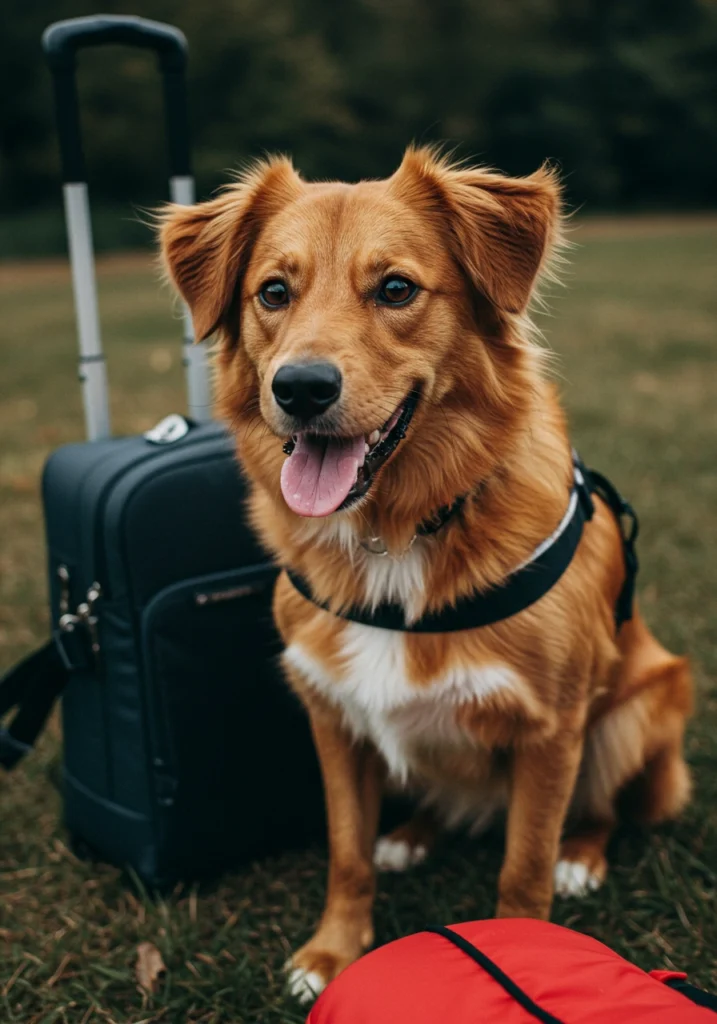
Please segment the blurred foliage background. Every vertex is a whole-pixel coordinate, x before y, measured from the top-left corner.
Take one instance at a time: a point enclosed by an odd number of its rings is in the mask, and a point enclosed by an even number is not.
[[[106,0],[101,9],[107,13],[131,13],[179,24],[190,41],[190,95],[199,195],[207,195],[242,160],[266,150],[290,151],[306,176],[353,179],[390,173],[408,140],[439,141],[511,173],[529,173],[547,157],[559,163],[566,177],[570,203],[589,211],[703,208],[717,204],[717,3],[710,0],[374,0]],[[40,32],[53,20],[95,12],[75,0],[2,0],[0,22],[0,256],[63,252],[64,239],[58,190],[59,173],[49,76],[40,51]],[[79,79],[98,249],[125,247],[149,241],[130,204],[154,203],[166,194],[159,85],[151,55],[114,48],[81,54]]]

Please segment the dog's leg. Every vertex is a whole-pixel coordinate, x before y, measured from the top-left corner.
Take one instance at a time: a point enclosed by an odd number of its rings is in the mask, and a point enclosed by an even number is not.
[[[438,832],[438,824],[431,809],[420,809],[410,820],[379,839],[376,844],[374,854],[374,863],[378,871],[393,872],[403,872],[423,862],[433,848]]]
[[[328,820],[329,858],[329,875],[325,908],[316,933],[287,963],[290,990],[301,1002],[309,1002],[345,967],[360,956],[373,942],[372,910],[375,887],[375,875],[371,856],[377,828],[382,776],[378,758],[365,748],[357,747],[343,728],[337,713],[327,707],[310,707],[309,712],[314,740],[322,771]]]
[[[386,776],[385,763],[375,748],[367,743],[359,750],[359,794],[362,823],[362,847],[364,858],[372,860],[377,836]]]
[[[691,706],[691,681],[688,662],[669,654],[652,638],[638,617],[626,625],[620,640],[626,651],[621,688],[623,693],[632,691],[634,696],[599,718],[588,730],[580,782],[573,809],[576,823],[564,840],[555,873],[555,892],[562,896],[583,896],[600,886],[607,872],[605,851],[617,817],[616,810],[645,824],[652,824],[676,817],[684,807],[690,795],[690,777],[682,752],[686,714]]]
[[[673,741],[659,750],[647,763],[642,772],[629,782],[624,791],[618,795],[617,787],[614,795],[620,798],[620,809],[629,811],[634,818],[647,826],[676,818],[684,808],[690,796],[690,775],[682,754],[682,732],[684,724],[681,720],[674,725],[677,735]],[[554,877],[556,895],[581,897],[598,889],[605,879],[608,867],[605,852],[616,822],[615,815],[605,808],[604,812],[583,818],[571,829],[562,843]]]
[[[557,737],[542,745],[519,748],[514,751],[506,839],[506,853],[500,876],[497,915],[501,917],[532,917],[545,919],[549,917],[553,893],[553,873],[557,858],[560,838],[569,803],[573,792],[582,754],[583,740],[581,730],[565,728]]]

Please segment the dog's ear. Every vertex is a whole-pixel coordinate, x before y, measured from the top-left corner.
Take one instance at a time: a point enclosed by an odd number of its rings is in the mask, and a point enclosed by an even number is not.
[[[422,202],[445,224],[454,253],[475,286],[500,310],[515,314],[523,312],[528,304],[538,274],[552,254],[559,239],[561,214],[561,189],[556,173],[546,166],[526,178],[511,178],[483,169],[453,165],[430,148],[408,149],[399,169],[394,176],[395,186],[409,203]]]
[[[214,200],[192,206],[169,204],[158,214],[160,248],[165,270],[191,311],[196,339],[203,340],[219,328],[231,328],[228,318],[259,231],[268,218],[301,193],[301,179],[287,158],[273,158],[255,164]]]

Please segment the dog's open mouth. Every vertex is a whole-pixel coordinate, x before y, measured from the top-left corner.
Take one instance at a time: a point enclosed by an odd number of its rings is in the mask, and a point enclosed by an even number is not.
[[[386,461],[405,435],[418,401],[418,392],[412,391],[397,408],[382,428],[373,430],[370,434],[351,437],[338,437],[307,431],[296,434],[285,444],[284,449],[288,456],[281,471],[281,489],[287,505],[296,514],[307,517],[322,517],[349,506],[368,492],[375,474]]]

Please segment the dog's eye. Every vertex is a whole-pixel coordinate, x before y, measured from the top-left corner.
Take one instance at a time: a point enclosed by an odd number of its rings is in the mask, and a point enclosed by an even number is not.
[[[409,280],[399,276],[392,276],[386,278],[382,283],[378,292],[377,297],[379,303],[387,305],[400,306],[404,305],[413,299],[418,290],[418,286]]]
[[[283,281],[275,279],[266,282],[262,285],[258,293],[261,301],[267,308],[276,308],[288,305],[289,299],[289,293],[287,288]]]

